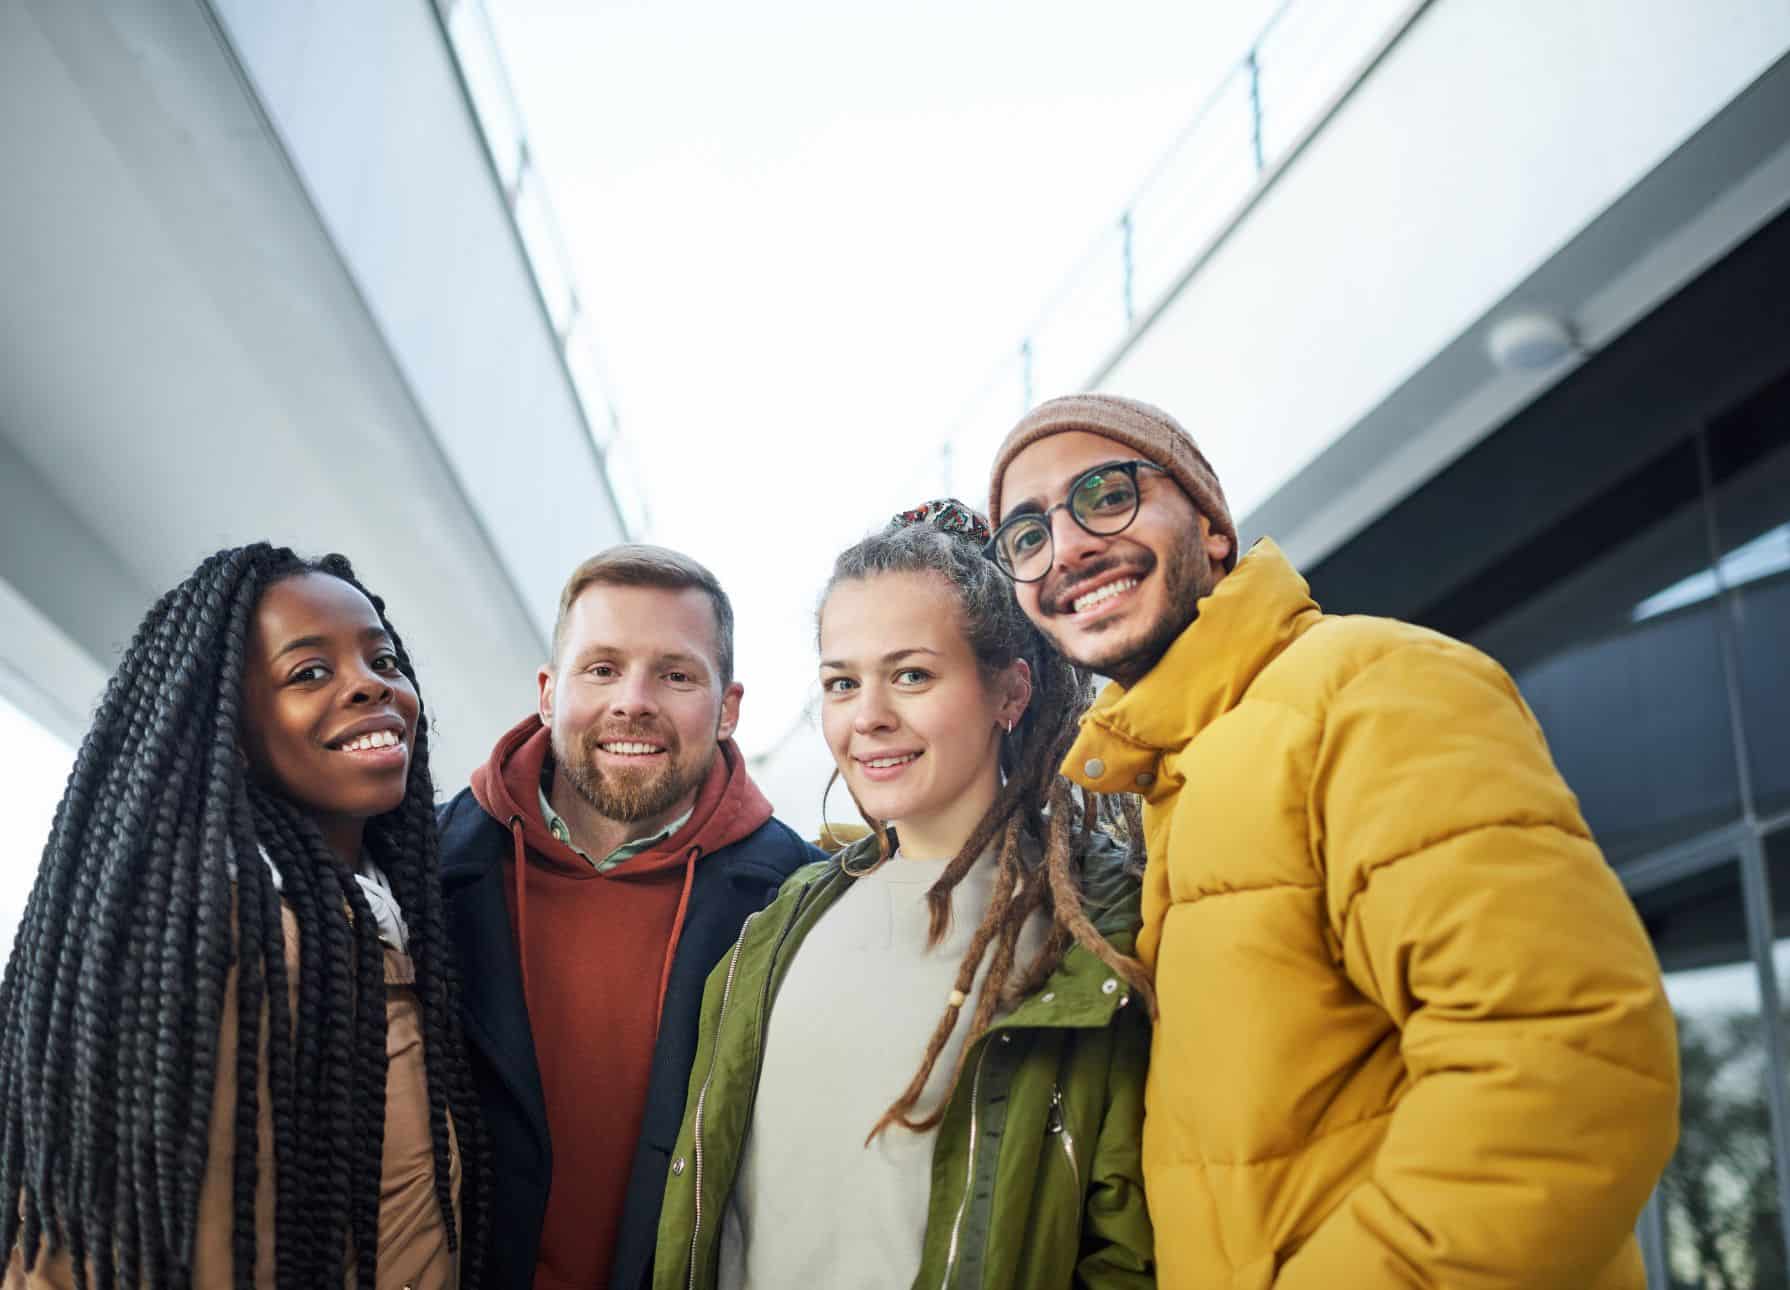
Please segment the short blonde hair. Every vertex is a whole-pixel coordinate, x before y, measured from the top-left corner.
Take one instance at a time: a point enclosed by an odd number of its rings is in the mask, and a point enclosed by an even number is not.
[[[648,544],[621,544],[605,550],[581,563],[569,577],[560,596],[553,636],[553,658],[557,665],[569,610],[581,594],[592,585],[651,587],[672,590],[700,589],[709,597],[716,621],[716,666],[723,687],[733,682],[734,618],[730,601],[711,570],[679,551]]]

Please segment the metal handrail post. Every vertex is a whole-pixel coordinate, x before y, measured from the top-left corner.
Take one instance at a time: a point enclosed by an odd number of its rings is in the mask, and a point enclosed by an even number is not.
[[[1119,221],[1122,238],[1122,295],[1125,323],[1128,328],[1133,324],[1135,315],[1134,302],[1134,223],[1132,209],[1126,208]]]
[[[1252,45],[1243,62],[1248,74],[1251,121],[1251,144],[1255,173],[1259,176],[1265,168],[1265,156],[1263,144],[1261,84],[1259,45]]]

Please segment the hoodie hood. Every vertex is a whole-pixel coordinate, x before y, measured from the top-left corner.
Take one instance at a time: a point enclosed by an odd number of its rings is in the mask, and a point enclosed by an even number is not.
[[[659,973],[657,1015],[661,1015],[699,859],[747,837],[772,817],[771,805],[747,774],[742,757],[732,740],[723,741],[686,822],[671,836],[603,874],[549,832],[542,817],[539,798],[543,769],[551,748],[550,731],[532,714],[500,738],[488,762],[471,776],[471,791],[479,806],[510,831],[514,845],[511,898],[525,1004],[529,995],[527,892],[525,861],[568,881],[671,882],[682,888]]]
[[[542,817],[538,800],[543,770],[551,751],[550,731],[532,714],[500,737],[487,763],[473,772],[470,786],[474,798],[487,813],[514,832],[519,826],[531,861],[579,879],[636,880],[683,870],[693,847],[699,856],[713,853],[750,835],[772,817],[772,806],[750,778],[742,755],[732,740],[723,741],[686,822],[675,834],[601,876],[586,860],[550,833]]]

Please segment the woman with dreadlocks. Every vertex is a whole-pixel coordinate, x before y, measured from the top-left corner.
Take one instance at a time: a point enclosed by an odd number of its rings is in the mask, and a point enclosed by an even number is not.
[[[1089,698],[1088,680],[1051,650],[1016,605],[1008,580],[981,554],[988,525],[960,503],[944,500],[906,513],[838,558],[819,613],[821,719],[830,752],[873,833],[827,862],[797,872],[770,907],[752,918],[709,981],[685,1121],[673,1151],[656,1261],[655,1287],[867,1286],[1137,1287],[1154,1284],[1152,1234],[1141,1185],[1140,1134],[1152,991],[1130,948],[1140,919],[1134,859],[1075,801],[1057,769]]]
[[[217,553],[151,608],[111,680],[76,760],[0,990],[0,1181],[7,1287],[453,1287],[477,1279],[459,1269],[461,1152],[476,1160],[472,1089],[456,1026],[457,991],[444,938],[424,715],[410,661],[378,598],[361,587],[344,557],[303,562],[289,550],[259,544]]]

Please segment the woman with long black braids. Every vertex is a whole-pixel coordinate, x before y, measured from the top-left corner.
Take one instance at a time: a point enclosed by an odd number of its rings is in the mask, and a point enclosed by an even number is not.
[[[457,991],[444,938],[424,715],[411,664],[379,598],[362,588],[342,556],[303,562],[289,550],[258,544],[216,553],[151,609],[113,675],[75,763],[0,990],[0,1195],[6,1290],[18,1287],[445,1287],[476,1284],[477,1268],[459,1266],[459,1249],[476,1250],[477,1213],[460,1213],[459,1178],[481,1158],[472,1089],[457,1029]]]

